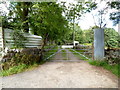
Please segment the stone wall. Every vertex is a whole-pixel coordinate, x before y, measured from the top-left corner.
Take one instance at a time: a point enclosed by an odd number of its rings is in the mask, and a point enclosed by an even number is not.
[[[119,63],[120,65],[120,49],[116,49],[112,48],[114,49],[105,49],[105,60],[107,60],[107,62],[111,65],[118,64]]]

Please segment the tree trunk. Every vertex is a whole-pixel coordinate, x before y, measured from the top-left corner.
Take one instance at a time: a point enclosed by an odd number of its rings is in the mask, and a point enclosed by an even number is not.
[[[44,47],[46,44],[48,36],[48,34],[46,34],[45,39],[44,37],[42,48],[41,46],[40,56],[40,60],[43,60],[43,57]]]
[[[22,17],[23,27],[23,31],[28,33],[29,31],[29,27],[28,18],[29,10],[30,2],[23,2],[23,12]]]
[[[75,40],[75,23],[74,25],[75,21],[75,10],[74,12],[73,23],[73,46],[75,46],[74,42]]]

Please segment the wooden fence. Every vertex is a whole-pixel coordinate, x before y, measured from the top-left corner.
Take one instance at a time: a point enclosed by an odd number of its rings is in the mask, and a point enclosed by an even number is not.
[[[14,31],[10,29],[4,29],[4,32],[0,26],[0,50],[2,50],[2,49],[7,47],[8,48],[14,47],[13,46],[14,43],[10,34],[12,34],[10,33]],[[36,47],[40,48],[42,43],[42,37],[40,36],[35,35],[28,33],[23,33],[24,37],[28,38],[26,39],[28,40],[24,42],[25,46],[25,47],[29,48],[30,47]]]

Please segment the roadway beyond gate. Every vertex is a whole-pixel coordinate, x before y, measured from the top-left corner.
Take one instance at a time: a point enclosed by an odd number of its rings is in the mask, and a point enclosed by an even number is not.
[[[14,75],[9,76],[7,77],[0,77],[0,79],[2,78],[2,88],[118,88],[118,78],[110,72],[100,67],[96,67],[96,66],[89,65],[87,61],[80,60],[75,56],[67,49],[63,49],[53,57],[52,61],[48,62],[44,63],[46,64],[41,65],[37,68],[33,70],[21,73]],[[66,52],[66,56],[67,56],[66,58],[64,54],[60,53],[62,52]],[[75,62],[70,62],[70,60],[73,61]]]
[[[62,61],[65,62],[68,61],[66,62],[74,61],[72,62],[77,61],[82,61],[77,58],[79,57],[74,56],[72,52],[69,51],[69,49],[63,49],[58,53],[57,53],[53,59],[50,61],[52,61],[56,62],[54,61],[58,62]],[[63,50],[65,51],[62,51]]]

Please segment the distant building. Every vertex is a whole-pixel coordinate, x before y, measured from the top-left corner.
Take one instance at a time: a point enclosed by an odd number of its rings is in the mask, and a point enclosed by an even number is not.
[[[74,46],[79,45],[79,42],[78,41],[74,41],[73,44]]]

